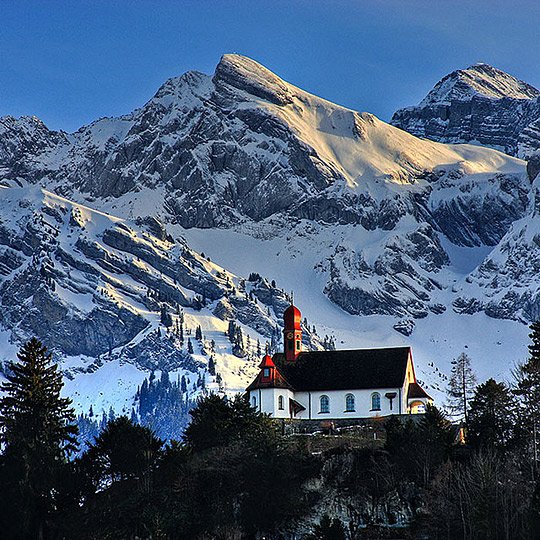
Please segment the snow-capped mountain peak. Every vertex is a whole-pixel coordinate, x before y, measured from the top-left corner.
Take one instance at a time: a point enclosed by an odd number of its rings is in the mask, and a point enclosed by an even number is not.
[[[442,78],[420,103],[418,107],[437,104],[449,104],[453,101],[465,101],[476,95],[498,99],[506,97],[514,99],[534,99],[540,95],[540,91],[528,84],[497,68],[485,63],[477,63],[465,69],[457,70]]]
[[[0,181],[11,188],[0,191],[6,207],[0,218],[0,283],[5,335],[14,341],[55,329],[56,314],[65,312],[69,333],[79,338],[66,342],[59,333],[59,354],[89,357],[73,364],[84,370],[109,357],[118,361],[137,362],[160,344],[156,334],[160,306],[174,312],[179,305],[193,329],[198,324],[218,343],[230,319],[238,321],[253,340],[272,339],[287,296],[272,284],[272,278],[301,297],[310,321],[321,323],[329,334],[345,328],[343,346],[367,346],[403,343],[421,321],[441,317],[455,322],[466,313],[475,313],[482,325],[488,309],[490,316],[524,321],[540,302],[536,291],[500,311],[485,302],[485,281],[472,287],[473,272],[530,207],[530,184],[522,160],[476,145],[451,145],[420,139],[369,114],[337,105],[292,85],[253,60],[237,55],[224,55],[212,76],[191,72],[168,80],[144,106],[120,118],[102,118],[72,134],[49,131],[43,124],[14,119],[0,135]],[[230,349],[221,349],[224,386],[239,390],[251,369],[235,361]],[[185,354],[167,341],[160,350],[170,367],[182,364]],[[44,268],[31,288],[21,286],[31,270]],[[50,225],[62,231],[48,240],[41,243],[39,234]],[[124,318],[115,339],[111,341],[110,317]],[[26,208],[21,221],[2,217]],[[45,305],[47,316],[42,328],[36,315]],[[29,195],[32,184],[45,189],[46,194]],[[87,331],[84,320],[98,320],[97,327]],[[376,319],[384,330],[372,330]],[[137,364],[146,370],[154,364]],[[208,255],[222,266],[208,262]]]

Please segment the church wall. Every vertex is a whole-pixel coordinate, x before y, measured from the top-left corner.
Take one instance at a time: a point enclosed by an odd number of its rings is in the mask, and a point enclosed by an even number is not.
[[[301,392],[295,393],[295,399],[307,409],[298,414],[295,418],[306,419],[314,419],[318,420],[331,419],[364,418],[383,416],[400,413],[399,403],[400,395],[400,389],[394,388],[385,388],[387,389],[347,390]],[[350,412],[346,411],[346,394],[352,394],[355,398],[355,412]],[[324,395],[328,396],[329,400],[329,413],[320,412],[320,398]],[[375,392],[379,393],[381,406],[379,410],[372,410],[372,394]],[[390,410],[390,401],[384,396],[388,392],[396,392],[396,396],[393,400],[393,408]],[[402,402],[401,412],[405,413]],[[311,408],[309,405],[311,399]]]
[[[257,389],[250,392],[250,402],[252,406],[255,405],[260,412],[270,413],[274,418],[290,418],[289,409],[289,399],[295,399],[293,392],[286,389],[270,388],[266,388],[262,389]],[[283,396],[283,410],[279,410],[279,396]],[[253,400],[255,397],[255,403]]]
[[[262,412],[270,413],[274,418],[290,418],[289,409],[289,398],[294,399],[304,406],[305,410],[298,413],[294,418],[298,419],[310,419],[314,420],[360,418],[366,418],[391,415],[392,414],[406,414],[406,404],[402,389],[394,388],[358,390],[341,390],[327,391],[299,392],[294,393],[286,389],[265,388],[255,390],[250,392],[250,401],[253,405],[253,397],[256,398],[257,408]],[[346,394],[352,394],[355,398],[355,412],[346,411]],[[328,413],[320,412],[320,398],[324,395],[328,396],[330,408]],[[380,410],[372,410],[372,396],[374,392],[380,393]],[[384,396],[388,392],[393,392],[397,394],[393,401],[393,408],[390,410],[390,400]],[[284,397],[284,410],[278,410],[279,395]],[[401,410],[400,407],[400,394],[401,396]]]

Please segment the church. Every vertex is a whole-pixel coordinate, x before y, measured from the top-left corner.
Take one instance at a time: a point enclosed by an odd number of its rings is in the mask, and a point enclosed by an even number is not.
[[[416,381],[411,347],[400,347],[329,351],[302,351],[301,311],[292,304],[284,313],[284,352],[265,356],[260,365],[260,372],[246,390],[251,404],[256,409],[278,419],[323,420],[363,419],[393,415],[416,414],[424,412],[426,404],[431,403],[432,399]]]

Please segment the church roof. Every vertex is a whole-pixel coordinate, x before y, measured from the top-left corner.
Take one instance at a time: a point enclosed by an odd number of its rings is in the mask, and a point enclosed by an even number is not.
[[[286,362],[284,353],[278,353],[273,356],[274,363],[285,380],[295,391],[361,389],[380,388],[397,388],[403,385],[405,378],[410,347],[396,347],[392,348],[366,349],[331,351],[308,351],[300,353],[295,362]]]
[[[414,382],[409,384],[407,395],[407,399],[421,398],[425,398],[432,399],[418,383]]]

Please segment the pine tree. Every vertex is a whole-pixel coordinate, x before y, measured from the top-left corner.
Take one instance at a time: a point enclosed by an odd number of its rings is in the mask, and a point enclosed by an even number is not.
[[[229,323],[227,333],[228,338],[231,343],[234,343],[234,341],[236,333],[236,325],[234,321],[230,319]]]
[[[187,349],[189,354],[193,354],[194,350],[193,351],[193,346],[190,338],[188,338],[187,345]]]
[[[55,509],[55,495],[59,489],[60,476],[65,467],[68,455],[77,450],[77,433],[76,418],[69,399],[61,397],[62,376],[47,350],[37,339],[33,338],[23,346],[18,354],[18,361],[8,363],[7,381],[0,386],[3,395],[0,399],[0,441],[4,446],[4,472],[9,473],[9,479],[2,478],[1,506],[4,514],[11,508],[10,524],[18,528],[15,537],[42,538],[47,534],[46,524],[50,515]],[[3,534],[8,534],[4,528]]]
[[[449,402],[449,408],[452,414],[464,419],[465,425],[468,425],[468,417],[469,403],[473,395],[474,389],[476,385],[476,376],[471,366],[471,360],[469,356],[462,352],[458,357],[452,361],[452,368],[447,391]]]
[[[508,445],[512,437],[512,429],[515,423],[515,404],[509,388],[503,383],[498,383],[492,378],[476,388],[473,398],[470,403],[468,430],[468,437],[470,444],[477,448],[504,450]]]
[[[172,318],[165,305],[164,304],[161,308],[160,313],[160,320],[161,324],[167,328],[168,328],[173,325],[171,324],[173,323]]]
[[[216,372],[215,367],[215,360],[213,356],[210,356],[210,358],[208,364],[208,372],[213,376],[215,376]]]
[[[203,340],[202,339],[202,330],[200,325],[198,325],[196,329],[195,335],[195,339],[196,339],[199,341]]]
[[[529,449],[532,455],[532,465],[533,475],[536,479],[537,464],[538,460],[538,441],[540,426],[540,321],[537,321],[530,325],[531,332],[529,335],[531,342],[528,347],[529,351],[529,358],[525,363],[519,366],[514,374],[517,381],[516,387],[514,391],[520,398],[521,409],[519,410],[520,420],[519,424],[533,437],[527,437],[531,442],[531,448]]]
[[[169,374],[166,370],[162,370],[160,378],[160,385],[164,388],[168,388],[170,385],[170,381]]]

